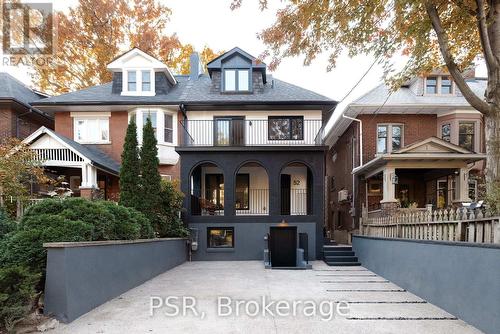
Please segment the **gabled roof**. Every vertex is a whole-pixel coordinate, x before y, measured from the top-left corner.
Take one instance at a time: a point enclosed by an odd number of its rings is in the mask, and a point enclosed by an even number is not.
[[[361,166],[356,167],[352,171],[353,174],[358,175],[368,174],[378,170],[388,162],[411,162],[412,165],[418,162],[420,164],[424,163],[431,168],[439,168],[439,161],[449,162],[454,161],[458,163],[470,163],[486,159],[486,154],[475,153],[456,145],[447,142],[436,137],[430,137],[409,145],[399,150],[390,153],[378,154],[376,158]]]
[[[31,89],[26,86],[20,81],[15,78],[11,75],[4,72],[0,72],[0,100],[12,100],[17,102],[29,109],[31,107],[30,103],[48,97],[45,95],[37,92]],[[45,117],[48,117],[52,119],[52,116],[42,112],[40,110],[34,109],[36,113],[39,113]]]
[[[393,152],[393,154],[418,153],[444,153],[442,154],[451,153],[461,153],[468,154],[473,152],[454,144],[448,142],[436,137],[429,137],[429,138],[412,144],[401,149],[397,151]]]
[[[115,175],[119,175],[120,164],[114,160],[108,155],[102,151],[94,147],[80,144],[45,127],[40,127],[39,129],[23,140],[23,142],[30,145],[43,136],[47,135],[82,158],[88,161],[97,168]]]
[[[111,71],[121,71],[128,60],[132,59],[134,56],[138,56],[144,59],[148,62],[148,67],[150,67],[156,71],[162,71],[166,73],[168,79],[172,84],[176,84],[176,80],[175,77],[170,70],[167,65],[160,61],[156,58],[143,51],[136,47],[130,50],[115,58],[111,63],[107,65],[107,69]]]
[[[266,68],[266,64],[261,61],[238,47],[234,47],[234,48],[217,57],[213,59],[209,62],[207,64],[207,68],[209,69],[220,68],[223,61],[234,56],[236,54],[238,54],[246,58],[250,61],[252,62],[252,66],[255,68]]]

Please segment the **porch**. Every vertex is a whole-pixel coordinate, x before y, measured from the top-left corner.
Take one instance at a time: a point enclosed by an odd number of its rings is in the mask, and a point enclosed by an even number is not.
[[[471,178],[470,174],[475,162],[485,159],[485,155],[470,152],[460,147],[443,141],[437,138],[430,138],[393,153],[380,155],[368,163],[353,170],[353,174],[363,179],[365,184],[364,195],[361,199],[361,203],[366,207],[371,218],[389,215],[401,210],[426,211],[434,209],[441,209],[461,207],[463,203],[468,203],[478,200],[477,181]]]
[[[46,173],[56,178],[59,176],[64,176],[63,185],[72,196],[90,198],[99,198],[113,200],[118,200],[119,192],[118,178],[120,165],[99,149],[89,146],[84,146],[58,134],[46,128],[42,127],[24,140],[33,152],[36,158],[45,169]],[[35,190],[42,195],[50,196],[54,189],[42,186],[35,186]]]

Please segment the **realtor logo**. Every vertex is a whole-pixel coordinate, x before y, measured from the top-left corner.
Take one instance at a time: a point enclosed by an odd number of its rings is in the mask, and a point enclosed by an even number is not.
[[[2,15],[2,38],[3,54],[6,55],[23,56],[21,55],[43,56],[52,55],[54,50],[53,43],[54,39],[53,16],[53,6],[51,2],[39,3],[21,3],[3,2]]]

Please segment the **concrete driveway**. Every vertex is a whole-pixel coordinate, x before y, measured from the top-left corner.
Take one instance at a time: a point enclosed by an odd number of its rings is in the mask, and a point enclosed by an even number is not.
[[[97,308],[67,325],[62,324],[50,333],[233,333],[435,333],[480,333],[480,331],[435,306],[400,288],[392,283],[362,267],[329,267],[319,260],[313,263],[313,270],[266,270],[261,262],[253,261],[238,262],[196,262],[186,263],[163,274]],[[187,315],[168,316],[175,313],[175,305],[181,312],[183,295]],[[197,305],[190,308],[194,301]]]

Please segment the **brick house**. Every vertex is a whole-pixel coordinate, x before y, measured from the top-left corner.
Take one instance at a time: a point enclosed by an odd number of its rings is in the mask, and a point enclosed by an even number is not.
[[[413,206],[422,209],[431,205],[435,208],[444,208],[480,199],[478,188],[481,178],[485,156],[484,125],[482,115],[468,104],[447,73],[435,72],[414,78],[392,94],[383,83],[345,107],[344,115],[336,119],[325,140],[330,147],[326,157],[326,168],[328,180],[328,211],[325,224],[330,232],[334,232],[339,242],[347,241],[346,232],[357,228],[362,206],[366,206],[371,216],[383,215],[398,209]],[[464,74],[472,89],[479,95],[485,94],[486,81],[475,77],[473,70]]]
[[[33,90],[27,87],[8,73],[0,72],[0,139],[16,137],[22,140],[42,126],[53,129],[54,125],[54,119],[52,113],[44,112],[34,107],[30,104],[48,96]]]

